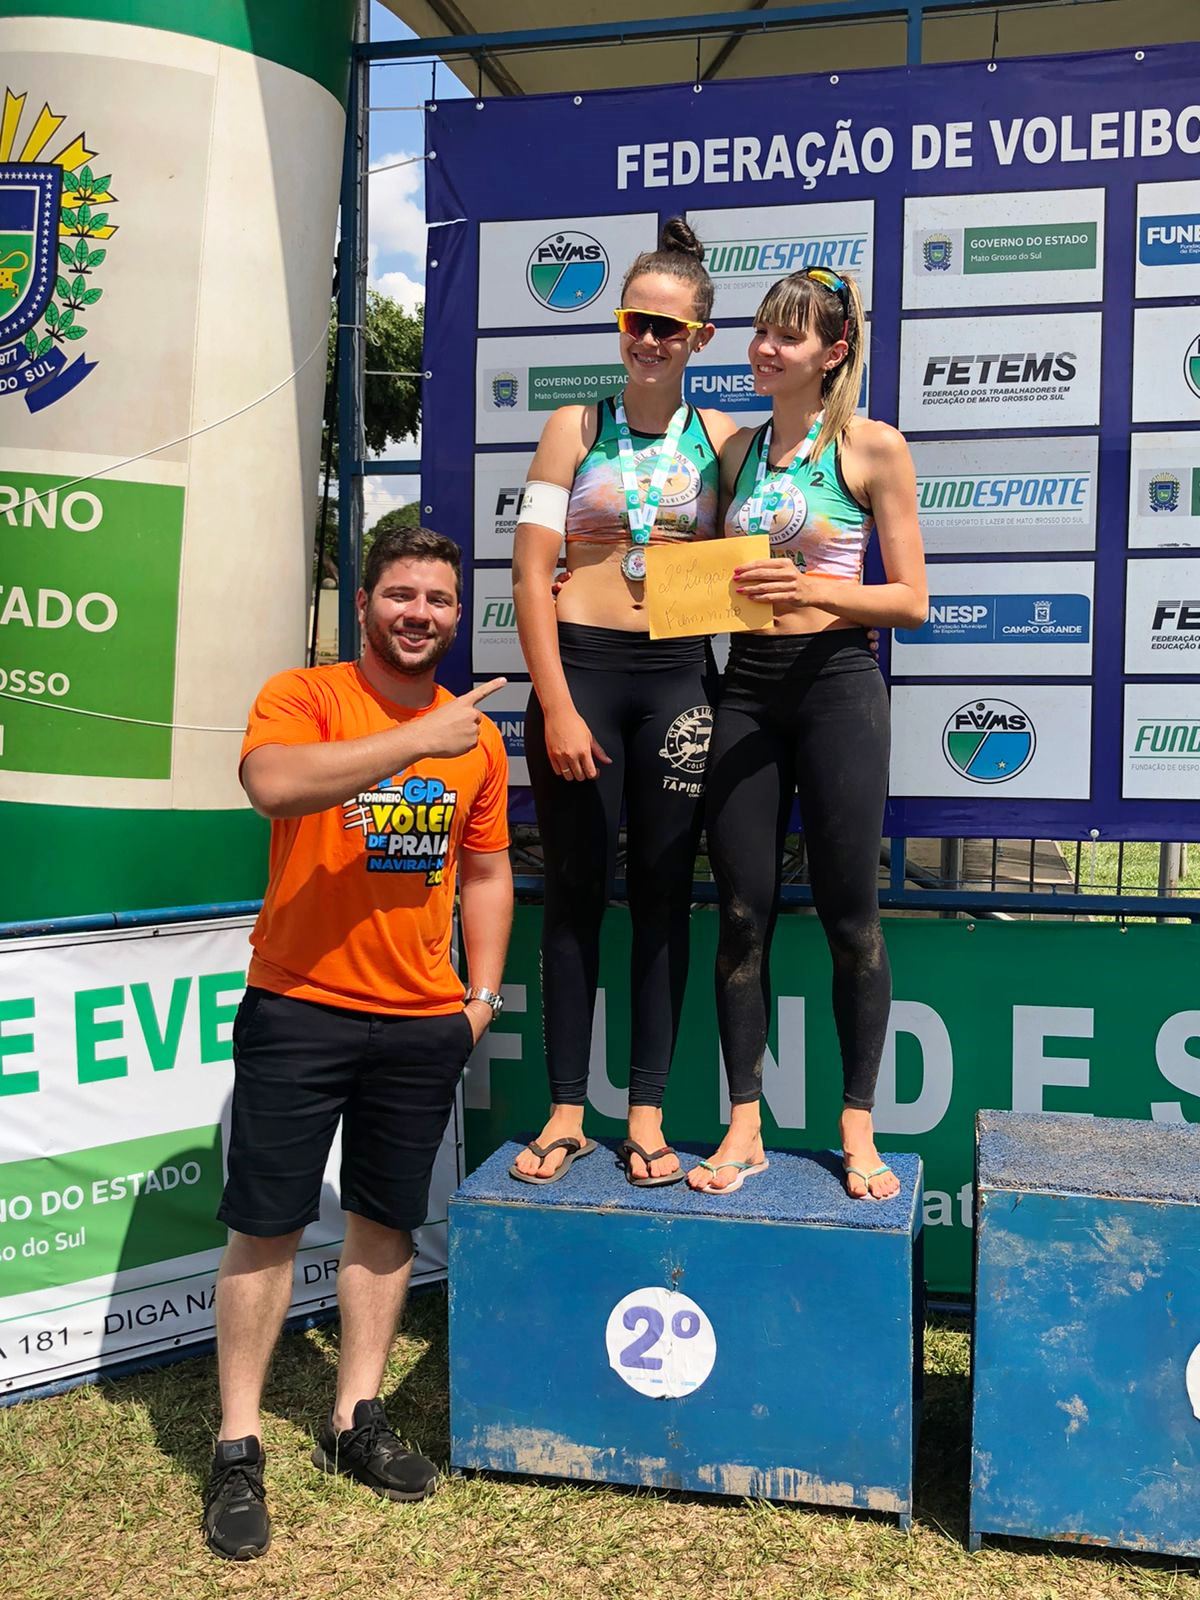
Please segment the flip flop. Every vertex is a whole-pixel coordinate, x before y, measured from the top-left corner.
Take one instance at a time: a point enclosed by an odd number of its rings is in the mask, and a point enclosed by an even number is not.
[[[725,1167],[732,1167],[738,1169],[738,1175],[732,1183],[716,1189],[709,1185],[695,1192],[708,1194],[723,1195],[734,1193],[741,1187],[747,1177],[755,1176],[767,1170],[769,1166],[769,1160],[765,1157],[760,1163],[732,1161],[720,1163],[715,1165],[705,1160],[697,1164],[714,1175]]]
[[[525,1148],[542,1160],[555,1149],[562,1148],[568,1152],[557,1170],[552,1174],[545,1176],[523,1173],[513,1164],[509,1169],[509,1175],[515,1180],[531,1184],[542,1185],[556,1183],[563,1177],[577,1159],[589,1155],[597,1148],[595,1141],[588,1139],[581,1140],[574,1137],[566,1137],[553,1141],[544,1148],[534,1141],[530,1140]]]
[[[854,1175],[860,1177],[866,1186],[866,1193],[860,1195],[852,1194],[847,1186],[846,1191],[849,1198],[860,1200],[870,1199],[878,1201],[895,1198],[895,1196],[889,1196],[885,1197],[873,1194],[870,1189],[870,1182],[886,1173],[891,1173],[892,1169],[886,1164],[882,1164],[869,1173],[843,1162],[845,1176]]]
[[[665,1145],[651,1154],[633,1140],[627,1138],[620,1143],[617,1152],[618,1161],[623,1166],[628,1183],[636,1187],[653,1187],[674,1184],[682,1180],[685,1175],[681,1167],[669,1174],[657,1176],[634,1177],[632,1170],[632,1157],[635,1153],[645,1162],[648,1170],[652,1161],[678,1153],[671,1147]]]

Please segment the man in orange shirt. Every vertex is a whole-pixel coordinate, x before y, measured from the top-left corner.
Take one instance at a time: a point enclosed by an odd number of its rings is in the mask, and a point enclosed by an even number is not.
[[[402,1449],[377,1396],[411,1270],[412,1232],[425,1218],[431,1172],[466,1058],[501,1006],[499,991],[512,918],[513,888],[507,849],[507,760],[499,732],[477,704],[506,681],[498,678],[456,699],[433,681],[462,615],[459,547],[439,534],[417,528],[383,536],[369,553],[357,602],[365,643],[359,662],[283,672],[267,682],[252,708],[242,751],[240,779],[254,807],[271,819],[269,882],[252,939],[254,953],[233,1033],[235,1071],[227,1182],[219,1214],[230,1228],[216,1298],[222,1417],[205,1509],[207,1543],[220,1556],[243,1560],[263,1554],[270,1543],[258,1410],[270,1358],[290,1302],[295,1254],[304,1226],[317,1218],[322,1175],[339,1119],[342,1125],[341,1201],[348,1217],[338,1279],[341,1339],[336,1398],[312,1456],[317,1467],[352,1475],[391,1500],[419,1500],[435,1487],[434,1464]],[[456,878],[470,983],[466,991],[450,962],[450,942]]]

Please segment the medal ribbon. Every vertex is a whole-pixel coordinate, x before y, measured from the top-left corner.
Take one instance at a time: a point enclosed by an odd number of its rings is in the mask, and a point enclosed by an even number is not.
[[[753,493],[747,504],[747,533],[756,534],[769,527],[782,497],[784,486],[794,482],[800,470],[808,460],[823,422],[823,411],[815,418],[805,439],[790,465],[774,472],[769,484],[765,484],[774,422],[768,422],[764,435]]]
[[[678,445],[688,418],[688,405],[681,405],[671,419],[652,475],[644,504],[640,496],[630,428],[627,421],[622,400],[618,402],[614,410],[618,433],[621,477],[631,536],[635,545],[643,546],[649,543],[657,515],[662,491],[678,451]]]

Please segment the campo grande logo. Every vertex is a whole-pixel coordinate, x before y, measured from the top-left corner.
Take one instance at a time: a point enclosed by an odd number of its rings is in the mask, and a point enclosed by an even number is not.
[[[592,303],[601,293],[607,281],[609,270],[608,257],[601,244],[591,236],[578,231],[564,230],[542,240],[531,253],[526,270],[527,286],[536,300],[547,309],[561,313],[576,311]]]
[[[1147,486],[1150,512],[1174,512],[1178,510],[1181,490],[1180,480],[1174,473],[1163,472],[1154,474]]]
[[[926,271],[946,272],[951,268],[952,262],[953,240],[945,235],[930,234],[924,241],[922,247],[923,258]]]
[[[23,114],[27,97],[6,87],[0,125],[0,396],[22,394],[29,412],[38,413],[70,393],[98,365],[81,351],[70,361],[71,347],[88,333],[84,318],[105,293],[94,278],[107,257],[107,242],[117,230],[110,218],[112,175],[100,175],[92,168],[98,153],[87,148],[85,134],[78,134],[47,155],[65,118],[45,104],[31,124]],[[21,123],[29,127],[22,143]]]
[[[1037,746],[1033,720],[1018,706],[1004,700],[986,699],[962,705],[948,718],[942,737],[943,754],[951,766],[962,776],[973,782],[991,784],[1010,780],[1027,767]]]
[[[1185,354],[1184,363],[1184,375],[1189,389],[1200,399],[1200,334],[1189,345]]]

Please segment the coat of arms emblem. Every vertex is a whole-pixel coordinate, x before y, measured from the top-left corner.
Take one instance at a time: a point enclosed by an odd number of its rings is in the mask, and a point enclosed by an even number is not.
[[[0,124],[0,399],[20,394],[32,414],[45,409],[73,390],[98,364],[73,348],[89,331],[84,318],[105,293],[94,277],[107,258],[107,242],[116,231],[108,209],[115,203],[109,174],[99,175],[92,167],[98,153],[88,149],[83,134],[70,139],[51,155],[64,119],[46,104],[32,121],[24,115],[27,96],[6,88]]]

